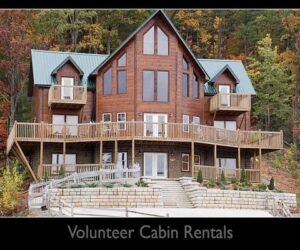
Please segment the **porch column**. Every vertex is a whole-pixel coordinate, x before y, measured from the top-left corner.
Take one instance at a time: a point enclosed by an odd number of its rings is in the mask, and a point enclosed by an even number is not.
[[[260,146],[259,151],[259,180],[260,182],[261,173],[261,169],[262,155],[262,151]]]
[[[118,142],[119,141],[115,140],[115,144],[114,157],[114,163],[117,164],[118,154]]]
[[[191,145],[191,158],[192,172],[192,177],[194,180],[195,176],[194,161],[194,143],[192,140]]]
[[[136,141],[132,140],[132,164],[131,168],[133,168],[135,160],[135,142]]]
[[[66,148],[66,143],[64,140],[63,145],[63,165],[65,168],[65,162]]]
[[[238,147],[238,163],[237,161],[238,165],[237,178],[238,180],[240,178],[241,164],[241,156],[240,147]]]
[[[99,148],[99,164],[102,165],[103,161],[103,156],[102,158],[103,152],[103,141],[100,141]]]
[[[215,143],[214,148],[214,166],[217,167],[217,146]]]
[[[38,171],[38,176],[36,177],[41,178],[43,175],[44,174],[46,173],[43,173],[43,141],[41,141],[40,146],[40,159]]]

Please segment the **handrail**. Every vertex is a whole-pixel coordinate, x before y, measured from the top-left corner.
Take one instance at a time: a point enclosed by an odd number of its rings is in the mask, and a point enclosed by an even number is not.
[[[238,146],[246,148],[260,148],[283,149],[283,136],[282,132],[234,130],[222,129],[211,126],[193,124],[171,123],[149,123],[141,121],[128,121],[123,123],[117,122],[112,122],[82,123],[74,125],[63,124],[33,123],[16,123],[15,134],[11,134],[11,139],[14,135],[16,139],[22,141],[40,141],[42,137],[44,141],[60,142],[64,140],[69,142],[109,140],[122,139],[159,140],[168,141],[193,141],[201,143],[214,144],[223,146],[236,147]]]
[[[215,95],[210,99],[210,112],[213,112],[221,110],[226,110],[230,111],[230,110],[234,111],[234,110],[238,111],[242,111],[246,112],[251,110],[251,95],[247,94],[231,93],[219,93]]]
[[[96,171],[88,172],[74,173],[60,179],[53,179],[49,181],[43,182],[34,183],[30,184],[29,190],[28,203],[29,208],[31,207],[34,199],[42,196],[42,204],[38,204],[40,205],[44,204],[47,207],[49,203],[49,199],[48,190],[57,186],[60,184],[66,183],[71,184],[69,183],[92,182],[97,182],[101,183],[113,181],[124,182],[128,182],[139,179],[141,175],[141,169],[138,164],[134,164],[133,168],[119,169],[100,169]]]
[[[68,86],[62,85],[58,84],[60,85],[51,85],[48,95],[48,104],[50,107],[52,103],[73,103],[86,104],[87,100],[87,87],[85,86]],[[68,94],[64,97],[62,92],[66,90],[68,90]]]

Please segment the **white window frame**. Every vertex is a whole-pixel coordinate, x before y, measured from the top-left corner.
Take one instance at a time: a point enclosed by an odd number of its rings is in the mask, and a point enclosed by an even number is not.
[[[187,115],[183,114],[182,117],[183,128],[183,132],[189,132],[189,115]],[[185,122],[185,118],[187,118],[187,122]]]
[[[72,77],[61,77],[61,99],[64,100],[73,100],[74,81],[74,78]],[[68,89],[70,89],[70,96],[67,96],[70,98],[66,98],[65,93],[65,91]],[[71,80],[72,84],[70,85],[65,85],[65,81],[66,79],[69,80]]]
[[[126,130],[127,115],[126,112],[119,112],[121,113],[117,113],[117,118],[118,130]],[[119,115],[125,115],[125,121],[119,121]]]
[[[104,113],[102,114],[103,128],[106,132],[107,131],[111,130],[112,114],[113,113]],[[110,119],[110,121],[105,121],[104,117],[106,116],[104,115],[109,115]]]
[[[182,153],[181,158],[181,171],[184,172],[189,172],[190,170],[190,154],[184,153]],[[183,168],[183,163],[188,163],[188,170],[184,169]],[[188,161],[186,162],[187,161],[183,161],[183,160],[186,155],[188,157]]]
[[[201,156],[196,154],[195,156],[194,154],[194,165],[196,166],[200,166],[201,164]],[[198,158],[199,160],[197,164],[195,159]]]

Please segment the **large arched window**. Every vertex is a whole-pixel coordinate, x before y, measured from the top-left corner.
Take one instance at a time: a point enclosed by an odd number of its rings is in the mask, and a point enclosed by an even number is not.
[[[153,26],[144,34],[143,39],[143,53],[146,54],[169,55],[169,39],[168,37],[162,29],[157,26]]]

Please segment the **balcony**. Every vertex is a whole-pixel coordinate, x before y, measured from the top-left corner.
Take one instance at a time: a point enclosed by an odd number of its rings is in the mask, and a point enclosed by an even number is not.
[[[61,108],[76,109],[80,108],[87,103],[87,87],[85,86],[74,86],[56,85],[52,85],[49,90],[48,99],[48,103],[49,107],[54,108]]]
[[[231,115],[238,115],[244,112],[247,112],[251,110],[251,95],[246,94],[226,93],[219,93],[212,97],[210,101],[210,112],[213,113]]]
[[[116,122],[104,123],[105,122],[93,123],[85,123],[73,125],[64,124],[30,123],[15,123],[9,137],[7,145],[8,154],[15,141],[28,142],[38,142],[42,141],[47,142],[97,142],[101,141],[128,140],[161,141],[191,142],[215,145],[231,147],[268,149],[275,150],[283,148],[283,132],[257,131],[250,131],[238,130],[236,131],[216,128],[212,126],[197,125],[193,124],[171,123],[148,123],[141,121],[130,121],[120,123]]]

